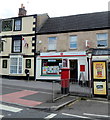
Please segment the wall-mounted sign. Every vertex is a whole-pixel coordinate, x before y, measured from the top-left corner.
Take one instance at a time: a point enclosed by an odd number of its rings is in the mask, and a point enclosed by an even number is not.
[[[104,95],[108,94],[106,92],[106,80],[105,82],[97,81],[99,82],[95,81],[94,84],[94,94]]]
[[[106,62],[93,62],[93,79],[106,79]]]

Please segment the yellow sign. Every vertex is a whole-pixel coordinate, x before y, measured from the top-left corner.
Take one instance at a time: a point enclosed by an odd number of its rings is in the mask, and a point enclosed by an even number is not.
[[[94,75],[93,73],[93,79],[106,79],[106,63],[104,62],[93,62],[93,71]]]
[[[104,95],[108,94],[106,92],[106,81],[104,82],[94,82],[94,94]]]

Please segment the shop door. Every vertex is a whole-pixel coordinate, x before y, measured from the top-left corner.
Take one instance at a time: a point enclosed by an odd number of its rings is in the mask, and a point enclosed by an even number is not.
[[[70,60],[70,82],[78,82],[78,66],[77,68],[78,64],[77,66],[77,60]]]

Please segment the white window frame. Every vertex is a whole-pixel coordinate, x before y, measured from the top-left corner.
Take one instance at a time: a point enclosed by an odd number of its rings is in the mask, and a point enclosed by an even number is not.
[[[20,52],[21,48],[21,40],[14,40],[14,44],[13,42],[14,46],[13,44],[14,50],[13,48],[14,52]],[[19,44],[16,44],[17,41],[19,41]],[[19,47],[19,49],[16,49],[16,47]]]
[[[23,74],[23,57],[21,56],[11,56],[10,59],[10,74],[18,74]],[[11,65],[11,59],[13,58],[17,58],[17,72],[11,73],[11,66],[15,66],[13,65]],[[20,73],[19,70],[20,62],[19,64],[20,61],[20,57],[21,59],[21,63],[22,61],[21,66],[22,72]]]
[[[16,31],[20,31],[21,29],[21,19],[16,19],[14,25],[14,30]],[[18,23],[18,21],[19,21],[19,22]]]
[[[78,45],[77,43],[77,35],[70,35],[69,38],[69,48],[72,49],[77,49]],[[76,44],[76,47],[71,47],[71,44]],[[76,39],[73,40],[70,38],[75,37],[76,37]]]
[[[100,48],[104,48],[108,47],[108,33],[98,33],[96,34],[97,42],[97,47]],[[104,39],[107,43],[107,46],[98,46],[98,41],[104,41]],[[107,39],[105,38],[106,39],[101,38],[103,39],[98,39],[98,35],[105,35],[103,34],[107,34]]]
[[[57,41],[57,37],[52,37],[48,37],[48,50],[56,50]],[[49,42],[51,41],[51,39],[51,38],[55,38],[56,39],[52,39],[53,40],[55,41],[53,43]]]

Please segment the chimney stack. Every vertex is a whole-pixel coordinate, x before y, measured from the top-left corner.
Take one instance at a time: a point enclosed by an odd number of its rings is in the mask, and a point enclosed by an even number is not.
[[[21,8],[19,8],[19,11],[18,16],[26,16],[27,11],[26,11],[24,6],[22,5],[24,4],[21,4]]]

